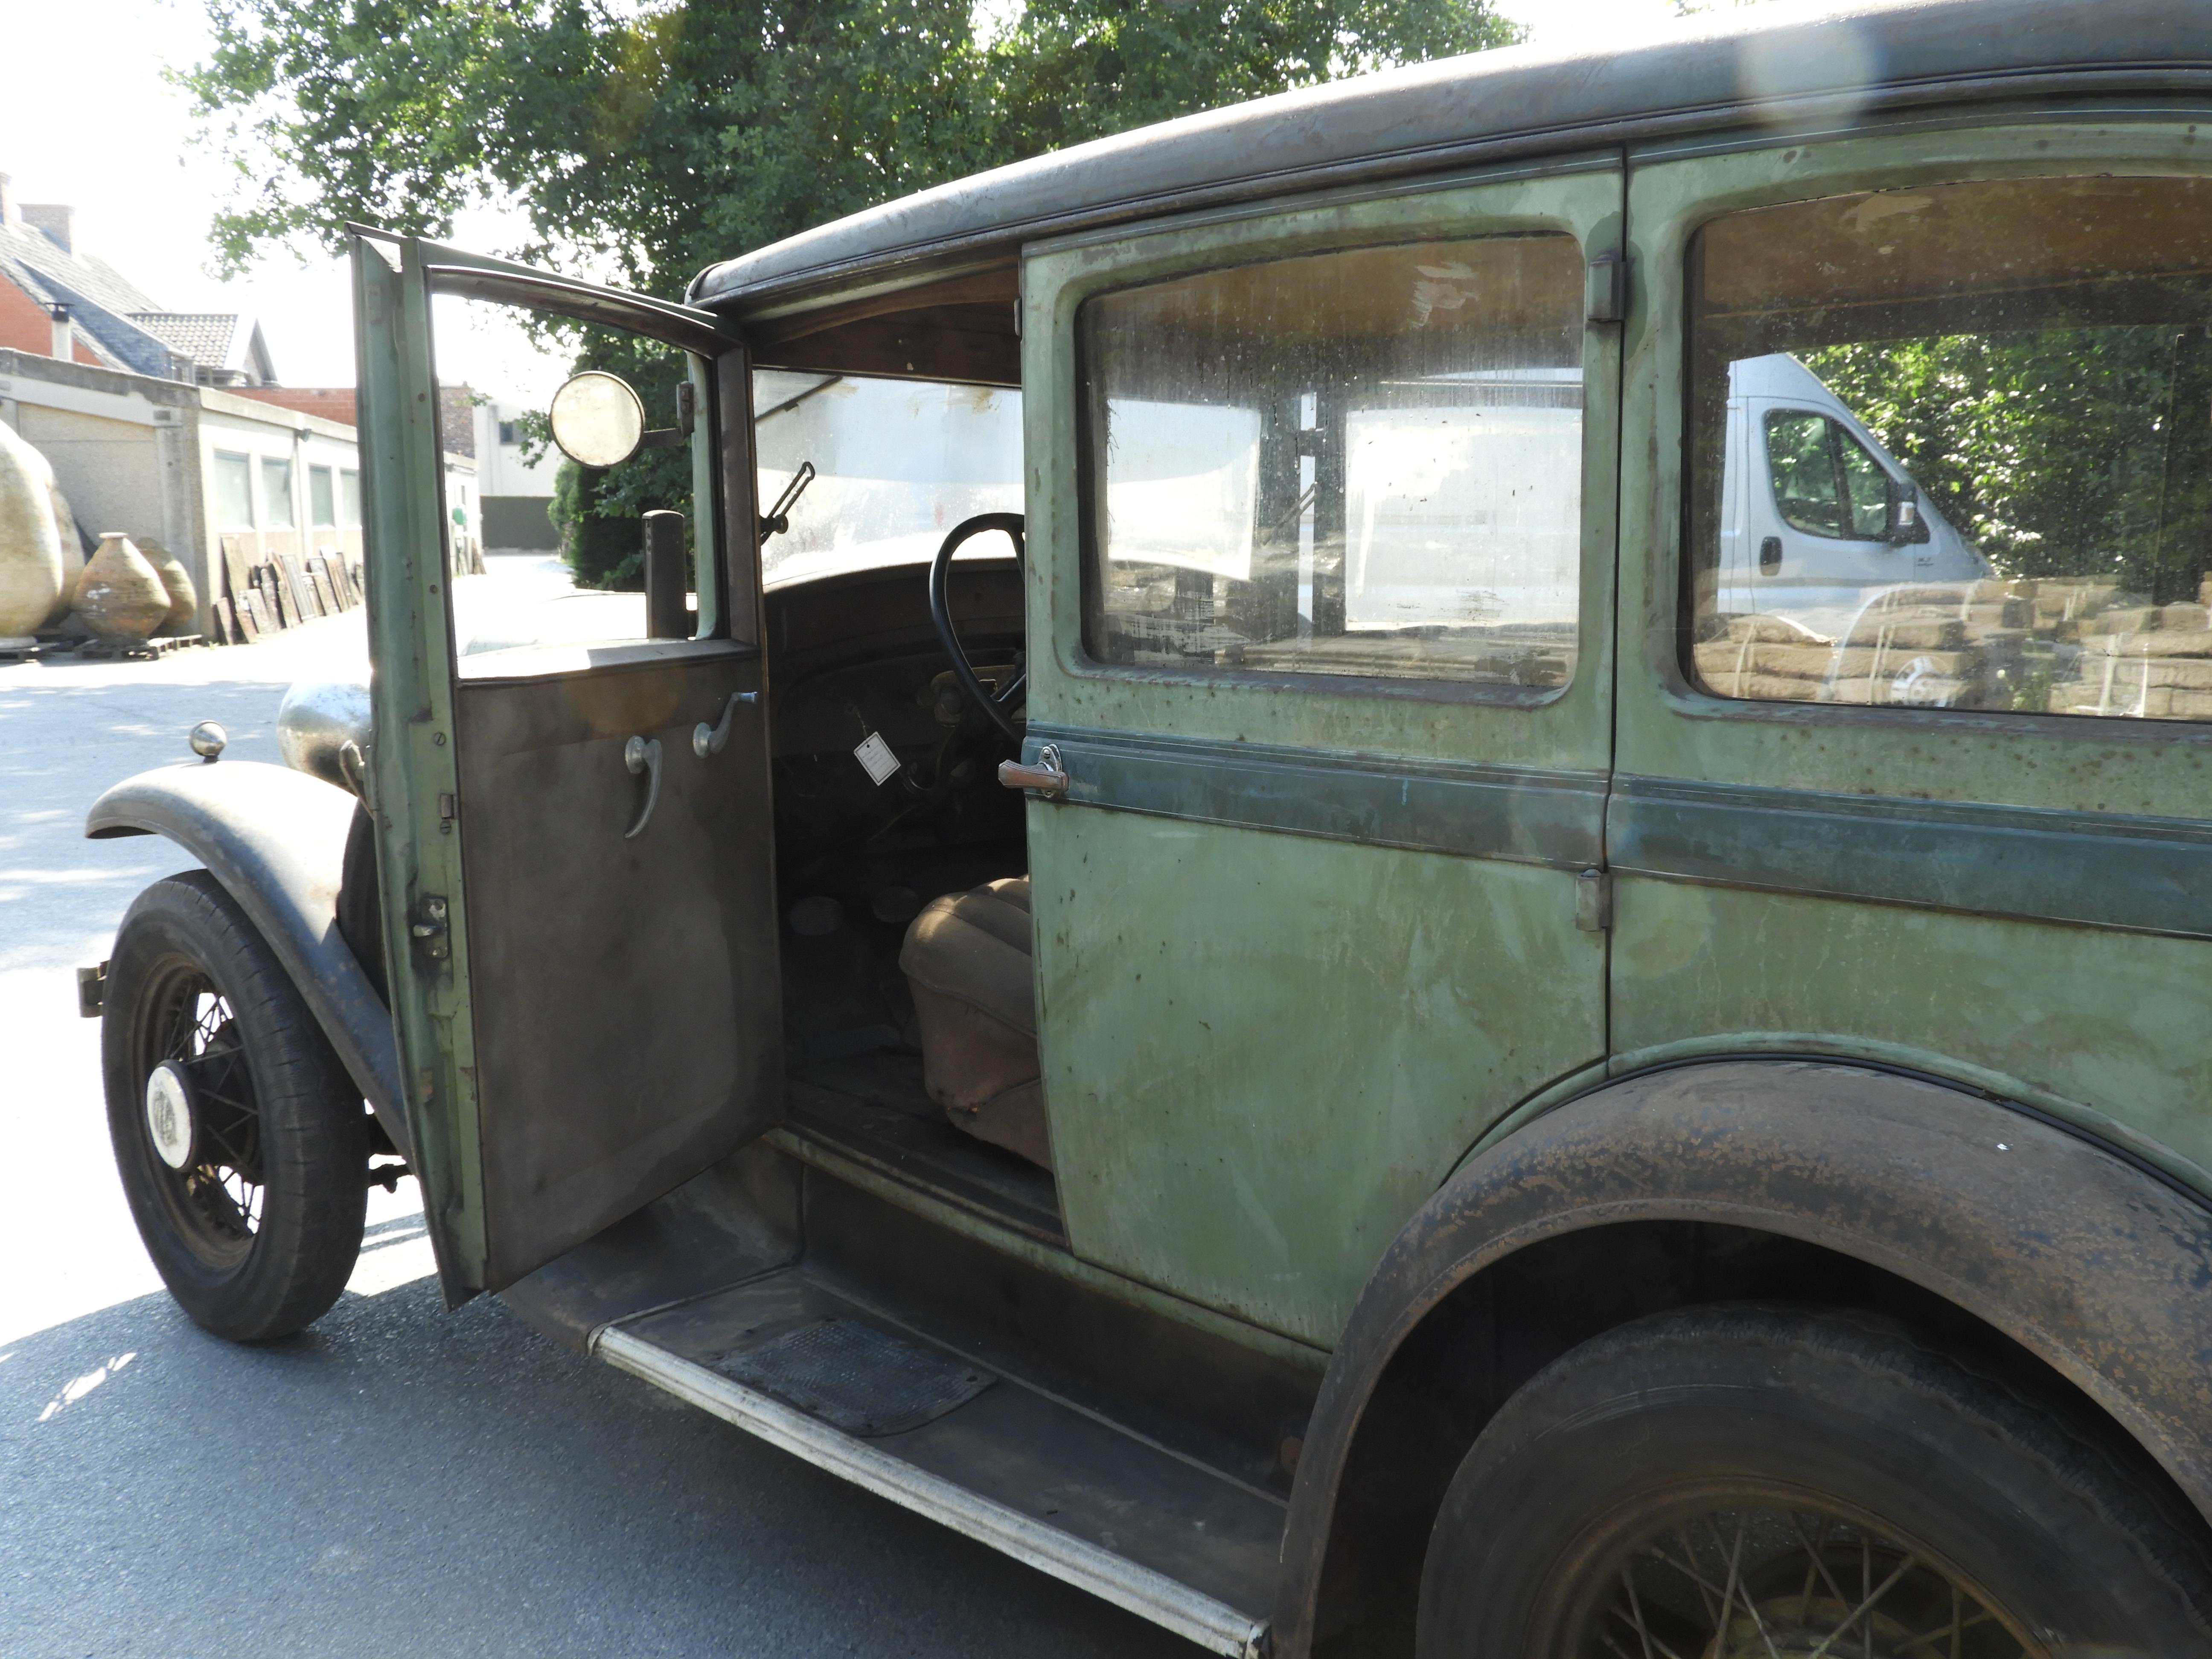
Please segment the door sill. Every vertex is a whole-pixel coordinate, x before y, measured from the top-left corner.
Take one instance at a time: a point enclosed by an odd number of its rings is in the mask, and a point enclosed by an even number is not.
[[[592,1344],[598,1357],[810,1462],[1222,1655],[1258,1659],[1264,1650],[1284,1511],[1280,1500],[854,1302],[800,1267],[600,1328]],[[807,1375],[827,1382],[830,1399],[774,1369],[778,1351],[832,1326],[865,1336],[887,1358],[874,1373],[829,1365]],[[956,1372],[954,1389],[933,1406],[927,1396],[931,1366]],[[854,1412],[883,1417],[884,1432],[854,1431]],[[870,1391],[880,1390],[880,1413],[871,1412]]]

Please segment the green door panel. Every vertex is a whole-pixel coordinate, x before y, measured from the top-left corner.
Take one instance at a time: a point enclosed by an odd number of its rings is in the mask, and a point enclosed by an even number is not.
[[[1601,807],[1610,756],[1619,324],[1583,323],[1577,667],[1564,688],[1095,661],[1084,648],[1083,366],[1078,362],[1078,311],[1100,293],[1352,248],[1530,233],[1575,238],[1574,276],[1620,246],[1622,180],[1614,155],[1288,207],[1209,216],[1041,246],[1024,262],[1024,309],[1032,751],[1057,744],[1071,780],[1068,801],[1030,807],[1041,1049],[1057,1179],[1071,1247],[1082,1258],[1292,1338],[1328,1346],[1386,1245],[1488,1126],[1565,1074],[1601,1062],[1605,1052],[1605,935],[1577,928],[1577,874],[1602,855]]]
[[[1815,1052],[1852,1056],[1931,1072],[2051,1112],[2124,1143],[2212,1192],[2212,947],[2203,941],[1624,877],[1614,884],[1614,1065],[1622,1069],[1705,1053]]]
[[[1032,842],[1050,838],[1031,891],[1039,951],[1049,963],[1040,1012],[1059,1189],[1070,1237],[1087,1259],[1302,1340],[1332,1344],[1370,1272],[1396,1231],[1495,1117],[1603,1048],[1602,1007],[1589,988],[1602,972],[1603,934],[1575,929],[1577,877],[1572,872],[1082,808],[1040,806],[1032,817]]]

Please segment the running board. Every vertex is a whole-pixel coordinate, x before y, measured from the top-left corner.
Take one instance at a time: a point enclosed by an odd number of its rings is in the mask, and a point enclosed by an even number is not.
[[[623,1326],[655,1320],[649,1316],[603,1328],[593,1335],[592,1350],[601,1359],[817,1466],[1211,1650],[1235,1659],[1262,1659],[1267,1647],[1267,1623],[1158,1571],[924,1468],[880,1444],[848,1432]],[[1141,1464],[1153,1449],[1133,1438],[1127,1449]]]

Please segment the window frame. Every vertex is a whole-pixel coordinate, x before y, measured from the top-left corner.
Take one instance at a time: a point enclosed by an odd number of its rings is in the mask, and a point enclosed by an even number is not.
[[[1722,789],[1783,789],[2186,819],[2208,817],[2201,769],[2212,768],[2212,723],[2026,712],[1735,699],[1703,690],[1691,672],[1695,629],[1689,460],[1692,424],[1688,331],[1692,246],[1698,228],[1729,212],[1875,190],[1896,190],[1971,180],[2120,173],[2144,177],[2212,178],[2212,159],[2200,142],[2203,111],[2151,105],[2119,113],[2061,112],[2039,118],[2008,111],[1955,110],[1908,122],[1869,124],[1845,133],[1777,131],[1638,146],[1630,152],[1632,302],[1625,349],[1632,365],[1623,409],[1621,495],[1638,507],[1622,519],[1622,663],[1615,736],[1623,775],[1692,780]],[[2172,758],[2192,750],[2203,751],[2184,766]]]
[[[334,465],[310,463],[308,466],[307,508],[310,529],[339,529],[337,469]],[[316,484],[319,478],[322,481],[325,493],[329,500],[329,519],[327,522],[317,516],[319,510]]]
[[[1437,706],[1560,712],[1540,724],[1579,720],[1585,701],[1610,698],[1620,336],[1618,325],[1587,315],[1590,262],[1618,257],[1623,177],[1618,152],[1597,152],[1192,215],[1143,226],[1055,238],[1027,249],[1024,283],[1024,383],[1030,456],[1031,614],[1047,619],[1055,677],[1085,702],[1122,699],[1122,689],[1156,688],[1162,695],[1158,729],[1192,732],[1219,722],[1246,738],[1311,746],[1316,722],[1332,720],[1339,732],[1328,745],[1413,752],[1434,748]],[[1522,687],[1455,680],[1224,667],[1113,664],[1093,658],[1082,642],[1085,587],[1094,562],[1095,461],[1078,339],[1078,313],[1092,296],[1226,268],[1346,249],[1545,233],[1572,235],[1585,272],[1577,665],[1565,686]],[[1558,747],[1534,732],[1486,745],[1501,762]],[[1289,702],[1355,705],[1365,712],[1334,717],[1281,708]],[[1051,710],[1050,690],[1032,702]]]
[[[296,532],[299,528],[298,469],[291,457],[259,454],[255,457],[258,485],[264,514],[270,522],[265,527],[271,530],[284,529]],[[285,494],[291,511],[279,518],[270,496],[269,483],[273,470],[283,469],[285,483]]]

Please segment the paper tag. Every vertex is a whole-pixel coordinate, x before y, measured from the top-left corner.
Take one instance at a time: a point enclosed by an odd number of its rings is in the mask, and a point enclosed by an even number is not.
[[[874,782],[880,787],[898,772],[901,765],[890,746],[878,732],[872,732],[852,751]]]

